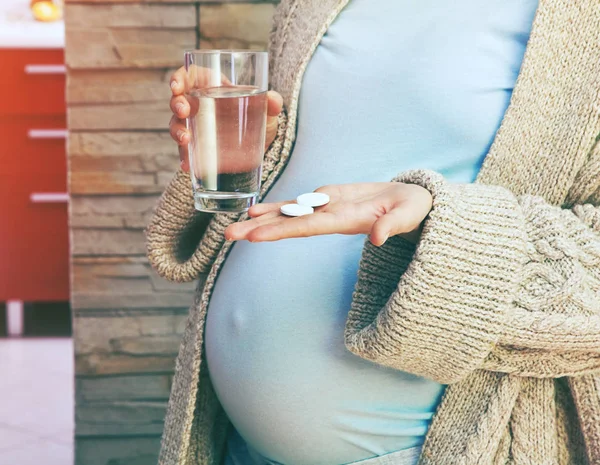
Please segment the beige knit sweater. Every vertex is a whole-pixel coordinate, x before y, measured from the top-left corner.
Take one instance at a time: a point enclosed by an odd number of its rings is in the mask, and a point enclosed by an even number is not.
[[[599,465],[600,459],[600,141],[600,0],[541,0],[513,99],[475,185],[451,186],[433,172],[409,172],[396,180],[425,186],[433,194],[434,204],[417,247],[393,237],[381,249],[366,243],[345,334],[348,350],[369,360],[449,384],[426,439],[420,465]],[[223,240],[224,227],[246,215],[208,215],[194,212],[189,177],[179,172],[163,196],[148,231],[148,254],[159,274],[176,281],[190,281],[209,274],[200,282],[178,357],[160,457],[160,465],[221,464],[229,422],[214,393],[204,360],[203,333],[207,307],[216,277],[232,245]],[[298,98],[304,70],[324,32],[349,0],[283,0],[277,11],[270,45],[272,86],[284,96],[286,115],[281,116],[278,136],[265,157],[262,196],[266,193],[284,169],[295,139]]]

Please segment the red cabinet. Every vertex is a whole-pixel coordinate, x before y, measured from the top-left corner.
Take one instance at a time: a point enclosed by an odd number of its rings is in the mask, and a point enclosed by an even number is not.
[[[68,212],[66,151],[66,120],[64,59],[62,50],[1,49],[0,62],[2,66],[0,93],[0,301],[14,300],[34,302],[39,301],[63,301],[69,299],[69,267]]]
[[[63,192],[66,188],[66,151],[65,147],[66,135],[66,115],[36,116],[23,115],[7,118],[0,114],[0,175],[11,174],[60,177],[63,181]]]
[[[64,54],[62,50],[0,49],[1,78],[0,93],[0,116],[4,117],[8,115],[32,115],[65,114],[65,83]]]

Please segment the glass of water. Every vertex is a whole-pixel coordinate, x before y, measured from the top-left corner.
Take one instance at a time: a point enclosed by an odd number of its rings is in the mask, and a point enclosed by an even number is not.
[[[186,125],[190,134],[189,161],[196,210],[209,212],[243,212],[257,202],[260,188],[261,170],[265,146],[265,133],[267,110],[268,70],[268,52],[226,50],[185,51],[185,65],[187,76],[185,95],[191,109]]]

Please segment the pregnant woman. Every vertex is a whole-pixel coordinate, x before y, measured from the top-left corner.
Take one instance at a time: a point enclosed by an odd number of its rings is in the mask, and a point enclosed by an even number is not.
[[[172,75],[171,133],[178,142],[183,165],[164,194],[148,231],[149,258],[160,274],[177,282],[201,278],[177,362],[160,457],[160,465],[319,465],[366,464],[491,465],[600,464],[600,252],[600,10],[596,0],[477,0],[283,0],[277,9],[271,40],[271,84],[262,201],[245,215],[213,215],[195,212],[187,164],[185,117],[189,116],[183,69]],[[279,213],[281,203],[316,189],[329,194],[332,201],[309,216],[288,219]]]

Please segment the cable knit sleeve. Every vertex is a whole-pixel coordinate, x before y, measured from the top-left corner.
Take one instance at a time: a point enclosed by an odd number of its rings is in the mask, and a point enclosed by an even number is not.
[[[215,214],[199,212],[195,209],[190,175],[179,170],[169,184],[162,196],[146,231],[147,256],[151,265],[162,277],[175,282],[188,282],[197,279],[200,274],[208,272],[216,255],[225,240],[222,234],[218,234],[208,226],[210,221],[214,219],[216,223],[226,223],[237,219],[238,214]],[[287,116],[284,108],[278,118],[278,130],[275,139],[265,154],[263,165],[263,177],[271,171],[278,154],[281,150],[287,125]]]
[[[173,281],[180,282],[192,281],[197,278],[199,274],[207,271],[210,264],[209,256],[198,249],[206,227],[212,216],[211,214],[199,212],[195,209],[190,177],[189,173],[179,170],[169,184],[162,196],[146,232],[147,244],[147,252],[150,263],[161,276]]]
[[[450,185],[434,172],[414,171],[401,175],[396,181],[421,185],[433,193],[434,203],[417,247],[396,236],[379,248],[367,243],[364,250],[358,280],[346,326],[346,345],[350,351],[374,362],[433,379],[445,384],[458,382],[476,368],[536,377],[559,377],[600,371],[600,211],[593,204],[566,209],[549,205],[542,198],[527,196],[518,198],[504,188],[480,184]]]

